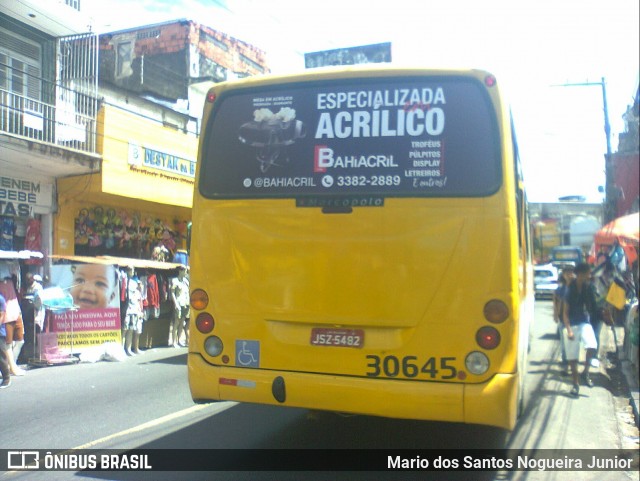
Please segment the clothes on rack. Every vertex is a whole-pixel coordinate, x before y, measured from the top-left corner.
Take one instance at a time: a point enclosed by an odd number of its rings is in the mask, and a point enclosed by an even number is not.
[[[147,298],[149,306],[156,308],[156,307],[160,307],[160,293],[158,285],[158,278],[155,274],[151,274],[147,279]]]
[[[160,311],[161,303],[168,300],[168,290],[169,279],[166,274],[148,271],[145,273],[141,270],[137,281],[140,283],[142,300],[145,320],[150,319],[156,319],[160,317]],[[129,298],[128,293],[128,289],[129,279],[127,270],[121,269],[118,274],[120,285],[120,296],[122,315],[123,321],[126,312]]]

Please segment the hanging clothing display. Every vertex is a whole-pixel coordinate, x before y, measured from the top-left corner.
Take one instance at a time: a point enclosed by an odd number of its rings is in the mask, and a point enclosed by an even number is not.
[[[25,241],[25,249],[35,251],[41,251],[41,224],[40,220],[34,218],[30,218],[27,222]]]
[[[15,222],[13,218],[2,216],[4,217],[0,217],[0,250],[4,250],[9,251],[14,250],[14,240]]]
[[[154,215],[125,208],[116,208],[112,206],[95,205],[87,207],[81,206],[75,215],[74,226],[75,254],[96,256],[101,255],[111,255],[121,257],[140,258],[164,261],[169,261],[177,249],[186,243],[186,221],[165,217],[160,218]]]
[[[147,280],[147,296],[148,302],[151,307],[160,307],[160,295],[157,278],[156,274],[151,274]]]

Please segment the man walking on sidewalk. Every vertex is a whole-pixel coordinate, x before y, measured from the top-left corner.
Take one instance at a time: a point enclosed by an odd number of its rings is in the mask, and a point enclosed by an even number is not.
[[[578,363],[581,341],[586,350],[586,359],[583,374],[584,383],[589,387],[594,386],[589,374],[591,360],[596,353],[597,343],[593,329],[590,321],[590,315],[596,311],[596,299],[590,282],[591,278],[590,266],[584,262],[576,266],[575,273],[576,277],[567,289],[565,301],[563,307],[563,320],[564,324],[563,339],[567,360],[571,368],[573,383],[571,395],[577,397],[579,393],[579,384]]]

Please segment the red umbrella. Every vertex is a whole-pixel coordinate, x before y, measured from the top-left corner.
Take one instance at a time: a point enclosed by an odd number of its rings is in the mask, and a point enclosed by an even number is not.
[[[633,263],[637,259],[638,255],[637,249],[638,249],[640,234],[640,217],[639,213],[635,213],[618,218],[601,228],[594,236],[594,240],[597,253],[602,245],[610,246],[617,240],[625,252],[629,263]]]

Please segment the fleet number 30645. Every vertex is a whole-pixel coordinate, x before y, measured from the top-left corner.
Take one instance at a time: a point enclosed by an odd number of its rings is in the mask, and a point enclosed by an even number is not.
[[[391,355],[382,357],[375,355],[367,355],[366,358],[368,360],[366,376],[371,377],[387,377],[392,378],[400,376],[408,378],[426,377],[432,379],[454,379],[457,375],[457,370],[453,364],[457,359],[454,357],[440,357],[442,358],[431,357],[425,360],[419,360],[417,356],[405,356],[400,358]]]

